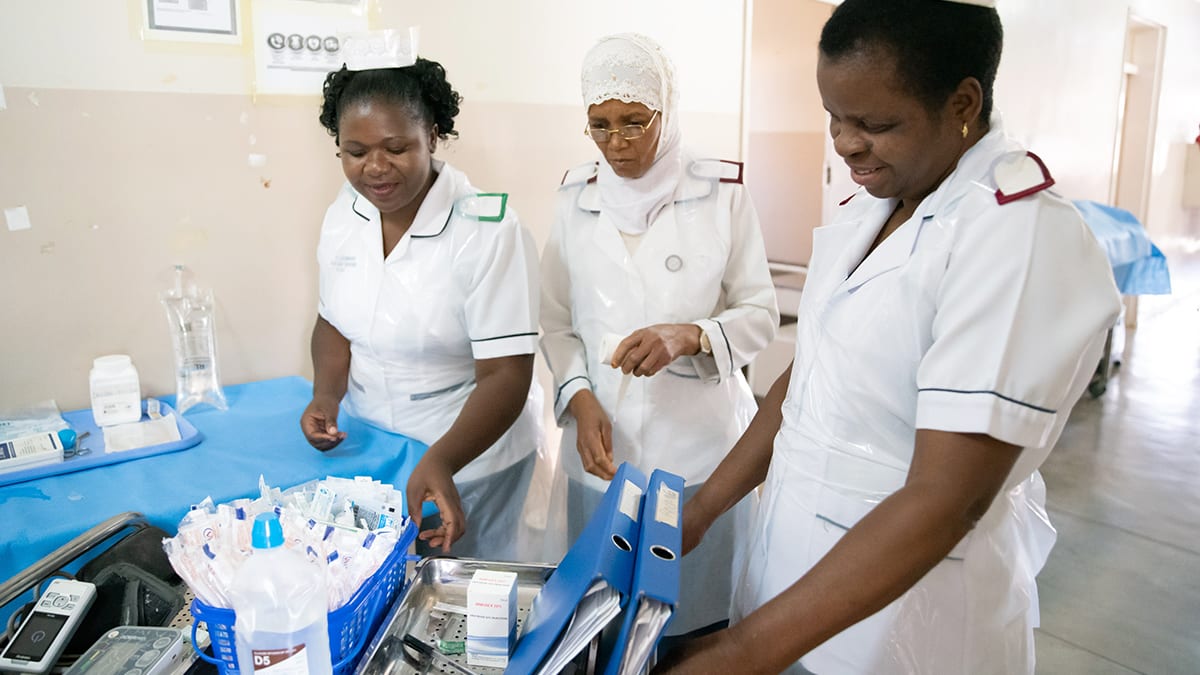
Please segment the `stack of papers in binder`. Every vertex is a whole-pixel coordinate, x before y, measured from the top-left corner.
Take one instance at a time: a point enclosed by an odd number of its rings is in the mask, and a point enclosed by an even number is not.
[[[618,469],[602,501],[577,541],[568,552],[535,600],[509,662],[508,673],[557,673],[580,653],[608,626],[618,624],[615,620],[629,602],[642,497],[646,484],[645,476],[633,465],[624,462]]]
[[[632,631],[627,640],[625,653],[619,664],[618,675],[633,675],[647,671],[654,648],[673,614],[673,607],[659,600],[648,598],[638,603],[634,616]]]
[[[681,549],[681,502],[684,480],[660,469],[653,472],[649,481],[635,466],[622,463],[588,525],[539,594],[509,662],[508,672],[544,675],[559,673],[599,636],[596,672],[608,675],[633,675],[647,672],[654,659],[655,648],[673,615],[679,593],[679,553]]]
[[[611,620],[619,614],[621,609],[621,594],[606,582],[596,581],[581,600],[558,644],[538,671],[538,675],[554,675],[561,672],[572,659],[590,644],[591,640],[607,626]]]
[[[684,482],[681,477],[656,469],[651,475],[642,508],[641,522],[631,587],[631,600],[625,611],[621,631],[614,643],[610,654],[600,654],[601,664],[607,659],[604,675],[637,675],[647,673],[655,655],[655,648],[673,616],[679,593],[679,556],[682,548],[681,505]]]

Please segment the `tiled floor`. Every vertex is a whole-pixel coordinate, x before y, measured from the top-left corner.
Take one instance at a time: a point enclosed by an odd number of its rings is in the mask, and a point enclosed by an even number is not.
[[[1168,252],[1174,289],[1172,296],[1141,298],[1138,329],[1129,332],[1122,361],[1105,394],[1098,399],[1084,398],[1076,407],[1058,446],[1043,466],[1050,516],[1059,532],[1059,540],[1039,578],[1042,618],[1037,645],[1039,674],[1145,673],[1150,674],[1200,673],[1200,253]]]

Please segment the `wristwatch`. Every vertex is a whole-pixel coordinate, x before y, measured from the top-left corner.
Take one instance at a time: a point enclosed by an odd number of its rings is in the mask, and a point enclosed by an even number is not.
[[[711,343],[705,331],[701,327],[700,339],[699,337],[700,354],[711,355],[712,351]]]

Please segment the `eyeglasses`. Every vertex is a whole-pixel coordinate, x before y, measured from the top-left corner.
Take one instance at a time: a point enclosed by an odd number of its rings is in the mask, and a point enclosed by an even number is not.
[[[658,110],[655,110],[650,120],[644,125],[640,124],[631,124],[612,129],[598,128],[586,126],[583,133],[597,143],[602,144],[606,143],[610,140],[612,133],[617,133],[625,140],[633,140],[644,136],[650,126],[652,126],[658,114]]]

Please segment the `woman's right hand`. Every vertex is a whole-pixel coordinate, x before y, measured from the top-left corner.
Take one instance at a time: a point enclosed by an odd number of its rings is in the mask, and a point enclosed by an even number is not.
[[[568,405],[569,410],[576,421],[577,439],[577,447],[584,470],[605,480],[610,480],[615,476],[616,467],[613,463],[612,434],[612,426],[608,416],[591,390],[583,389],[574,395]]]
[[[346,433],[337,429],[337,422],[339,402],[329,397],[317,396],[312,400],[303,413],[300,422],[302,430],[307,441],[315,448],[322,451],[326,451],[335,447],[346,437]]]

